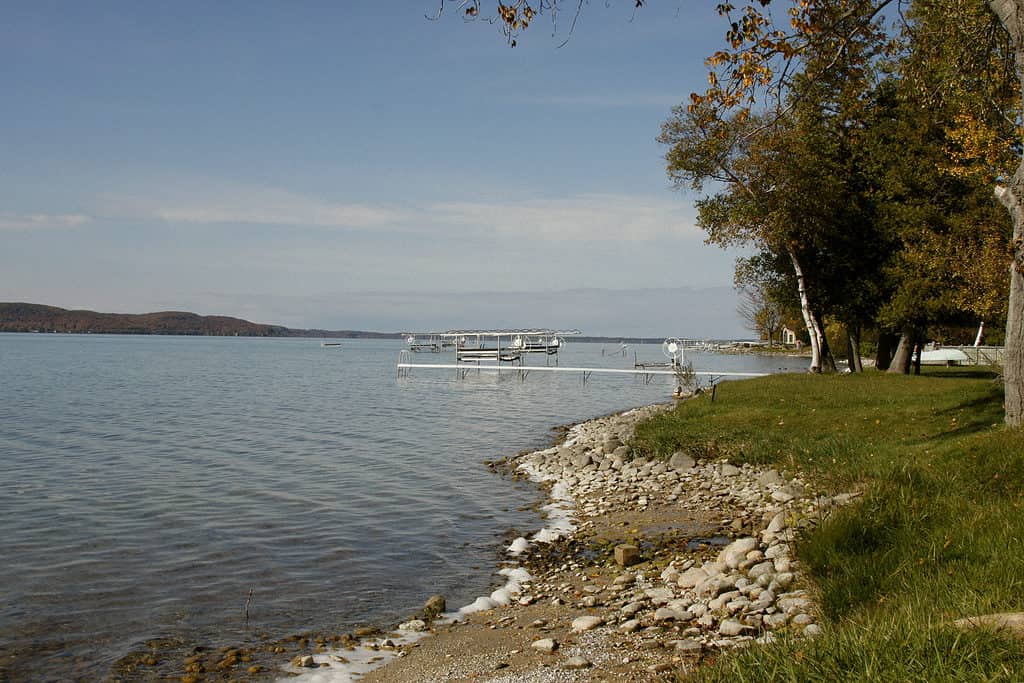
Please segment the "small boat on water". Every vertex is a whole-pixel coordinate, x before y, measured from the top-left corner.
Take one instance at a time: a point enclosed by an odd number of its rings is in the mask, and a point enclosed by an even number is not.
[[[321,347],[340,347],[342,343],[338,342],[331,342],[323,341],[325,342],[321,342]]]

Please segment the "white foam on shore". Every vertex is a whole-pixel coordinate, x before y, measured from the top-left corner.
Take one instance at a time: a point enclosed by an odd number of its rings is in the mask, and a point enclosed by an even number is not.
[[[364,641],[352,649],[338,649],[311,655],[318,666],[314,668],[295,667],[289,663],[282,668],[291,675],[277,679],[282,682],[315,683],[354,683],[362,675],[385,664],[398,656],[397,650],[390,649],[384,650],[378,648],[385,638]],[[413,643],[429,635],[428,631],[421,632],[397,630],[387,638],[396,646]]]
[[[365,641],[353,649],[338,649],[312,655],[318,668],[300,668],[288,664],[282,668],[293,675],[278,680],[301,683],[354,683],[364,674],[386,664],[398,656],[398,650],[374,649],[382,642],[384,638]],[[572,534],[576,529],[573,519],[575,504],[567,483],[551,475],[544,474],[530,462],[523,462],[518,466],[534,483],[554,482],[549,493],[550,502],[542,507],[547,525],[529,539],[518,537],[506,550],[512,558],[522,555],[533,543],[549,543]],[[523,584],[530,582],[533,578],[524,567],[515,566],[500,569],[499,574],[506,577],[506,583],[488,596],[482,596],[453,612],[445,613],[433,621],[435,626],[464,620],[468,615],[510,604],[523,591]],[[429,631],[420,632],[397,630],[389,638],[397,646],[412,643],[430,635]],[[564,445],[571,445],[582,436],[578,425],[569,430]],[[553,452],[558,449],[550,449],[541,453]],[[336,658],[342,656],[347,662]]]
[[[551,475],[544,474],[529,462],[523,462],[517,468],[528,475],[533,482],[553,482],[549,495],[551,502],[541,507],[546,517],[547,525],[535,534],[531,540],[535,542],[549,543],[571,535],[575,530],[573,515],[575,511],[575,501],[569,492],[569,487],[567,483]]]

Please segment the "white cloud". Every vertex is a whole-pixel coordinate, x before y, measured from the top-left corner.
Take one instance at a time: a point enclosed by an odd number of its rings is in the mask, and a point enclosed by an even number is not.
[[[692,208],[680,202],[640,196],[605,194],[593,194],[561,199],[527,200],[515,202],[449,202],[437,204],[432,208],[435,222],[473,226],[502,235],[557,241],[645,241],[668,237],[700,237],[703,233],[695,227]]]
[[[443,237],[474,236],[519,237],[552,241],[648,241],[661,238],[701,238],[703,233],[695,227],[693,206],[679,198],[621,194],[589,194],[547,199],[452,200],[419,205],[379,204],[331,201],[283,190],[213,182],[202,186],[192,183],[185,187],[171,183],[157,191],[151,188],[100,198],[98,213],[109,218],[155,220],[171,223],[280,225],[373,230],[382,233],[416,233]]]
[[[20,215],[0,214],[0,230],[24,231],[75,228],[91,221],[91,217],[85,215],[77,214],[24,214]]]
[[[410,213],[402,208],[376,206],[359,203],[332,202],[291,192],[269,188],[243,187],[227,184],[200,188],[180,189],[161,192],[161,196],[135,196],[119,195],[103,197],[100,202],[104,212],[120,218],[159,220],[169,222],[207,224],[239,223],[246,224],[305,226],[332,228],[370,228],[403,222],[409,219]]]

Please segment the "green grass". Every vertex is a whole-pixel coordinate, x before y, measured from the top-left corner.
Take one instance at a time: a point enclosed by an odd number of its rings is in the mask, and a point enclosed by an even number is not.
[[[825,634],[813,641],[795,639],[722,657],[699,672],[699,681],[821,680],[906,681],[1024,680],[1024,646],[1003,635],[981,632],[966,634],[949,627],[948,622],[964,616],[1024,609],[1024,432],[1006,430],[1002,423],[1001,388],[985,370],[936,370],[920,377],[892,376],[877,372],[842,376],[784,375],[719,385],[713,404],[706,394],[638,427],[635,446],[644,452],[665,456],[682,449],[698,457],[724,457],[735,463],[768,464],[789,473],[799,473],[822,491],[863,491],[859,501],[837,512],[803,538],[796,548],[821,606]]]

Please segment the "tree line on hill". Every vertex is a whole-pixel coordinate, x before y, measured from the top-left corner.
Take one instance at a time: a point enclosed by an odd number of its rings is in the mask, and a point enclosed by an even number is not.
[[[52,332],[63,333],[183,335],[215,336],[300,337],[398,338],[399,334],[344,330],[340,331],[293,329],[278,325],[261,324],[226,316],[204,316],[193,313],[172,311],[140,314],[125,314],[103,313],[85,310],[72,310],[31,303],[0,303],[0,332]]]

